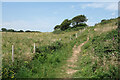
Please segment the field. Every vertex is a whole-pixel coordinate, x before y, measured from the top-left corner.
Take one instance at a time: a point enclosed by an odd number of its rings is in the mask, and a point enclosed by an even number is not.
[[[2,35],[2,48],[3,58],[2,63],[3,61],[2,73],[2,77],[5,78],[118,78],[118,44],[117,46],[118,39],[117,24],[117,19],[113,19],[111,20],[110,20],[105,23],[100,23],[82,30],[78,31],[66,32],[59,34],[55,34],[51,32],[41,33],[17,33],[3,32]],[[77,58],[76,56],[75,58],[76,62],[71,62],[73,63],[69,64],[69,59],[74,59],[73,55],[76,49]],[[11,54],[12,56],[12,45],[14,45],[14,61],[12,64]],[[36,45],[36,51],[34,54],[33,52],[34,42]],[[65,73],[69,70],[73,73]],[[80,46],[78,46],[82,44],[84,45]],[[72,66],[68,66],[68,64],[71,65]],[[77,39],[76,36],[76,32],[77,34]],[[80,51],[77,50],[81,49],[80,50]],[[71,39],[70,37],[71,34]]]
[[[72,35],[76,33],[77,32],[72,32],[65,34],[55,34],[47,32],[45,33],[10,33],[5,32],[1,34],[4,36],[2,36],[3,38],[2,42],[3,44],[3,56],[6,55],[12,55],[10,54],[12,51],[12,45],[16,46],[15,47],[15,55],[16,53],[18,57],[18,55],[22,56],[19,58],[23,58],[24,56],[26,60],[26,57],[25,56],[31,55],[32,56],[34,44],[35,42],[36,46],[36,47],[51,45],[53,43],[57,41],[60,41],[60,39],[65,43],[69,43],[70,41],[70,35]]]

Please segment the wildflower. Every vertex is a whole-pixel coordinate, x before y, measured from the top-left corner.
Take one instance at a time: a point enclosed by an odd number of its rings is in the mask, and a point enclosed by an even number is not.
[[[113,39],[114,41],[114,36]]]

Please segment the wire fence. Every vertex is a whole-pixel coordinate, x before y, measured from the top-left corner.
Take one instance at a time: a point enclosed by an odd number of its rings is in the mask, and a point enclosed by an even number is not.
[[[73,35],[75,36],[70,35],[69,38],[70,42],[71,41],[78,38],[78,36],[80,36],[86,29],[85,27],[83,30],[79,30],[78,32]],[[14,63],[14,57],[15,47],[13,43],[12,48],[12,54],[11,59],[12,57],[12,63]],[[33,43],[33,49],[32,53],[34,53],[35,55],[36,51],[36,43]],[[59,42],[60,41],[63,39],[59,38]]]

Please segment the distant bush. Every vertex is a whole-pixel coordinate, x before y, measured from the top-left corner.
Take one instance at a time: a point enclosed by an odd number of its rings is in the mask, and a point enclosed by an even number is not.
[[[100,24],[101,25],[102,25],[115,22],[114,25],[118,25],[118,20],[117,19],[119,18],[114,18],[110,19],[105,19],[101,20],[101,22],[100,23],[96,23],[95,26]]]
[[[26,30],[25,32],[32,32],[30,30]]]
[[[55,34],[60,34],[64,32],[60,30],[56,30],[52,32]]]
[[[23,30],[19,30],[19,31],[12,29],[1,28],[1,31],[4,32],[24,32]],[[26,30],[25,32],[41,32],[39,31],[34,31]]]
[[[2,30],[1,28],[2,32],[15,32],[15,30],[11,29],[2,28]]]
[[[102,20],[100,21],[102,22],[106,21],[108,20],[104,19]]]
[[[6,32],[8,30],[5,28],[0,29],[3,31],[1,32]]]
[[[17,31],[20,32],[25,32],[23,30],[19,30],[21,31]]]
[[[105,24],[110,23],[110,21],[106,21],[108,20],[101,22],[101,24]]]
[[[16,31],[12,29],[8,29],[7,32],[14,32]]]

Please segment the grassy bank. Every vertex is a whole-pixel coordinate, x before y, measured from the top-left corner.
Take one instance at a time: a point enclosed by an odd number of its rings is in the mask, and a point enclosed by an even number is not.
[[[80,53],[78,57],[79,57],[77,63],[74,63],[78,66],[73,69],[79,70],[71,77],[75,78],[118,78],[118,54],[119,54],[117,42],[118,42],[117,26],[116,21],[117,19],[113,20],[109,20],[95,25],[96,26],[88,27],[87,29],[80,31],[64,32],[59,34],[49,33],[5,33],[7,32],[2,33],[3,35],[2,42],[3,40],[2,46],[3,54],[3,58],[2,62],[3,62],[2,74],[3,78],[66,78],[67,76],[66,72],[63,72],[66,67],[66,60],[70,57],[72,56],[72,50],[74,46],[74,45],[79,46],[79,45],[87,40],[87,37],[89,37],[89,41],[84,45],[83,46]],[[14,57],[15,61],[12,64],[11,57],[11,46],[13,45],[15,46]],[[36,53],[33,53],[33,46],[34,42],[36,45]],[[78,36],[76,39],[76,32]],[[71,34],[71,38],[70,40],[70,36]],[[65,65],[64,67],[62,66]]]
[[[76,63],[77,67],[74,69],[79,70],[79,71],[73,75],[73,77],[82,78],[106,78],[104,79],[109,78],[119,78],[118,59],[119,52],[118,49],[118,30],[113,27],[117,25],[115,25],[110,23],[109,25],[107,24],[106,24],[102,26],[98,25],[94,27],[89,28],[89,33],[88,35],[90,36],[90,40],[82,47],[82,52],[80,53],[78,62]],[[104,30],[104,29],[102,28],[109,29],[105,31]],[[99,30],[97,31],[94,29],[98,29],[99,27]],[[99,32],[101,33],[98,33]]]

